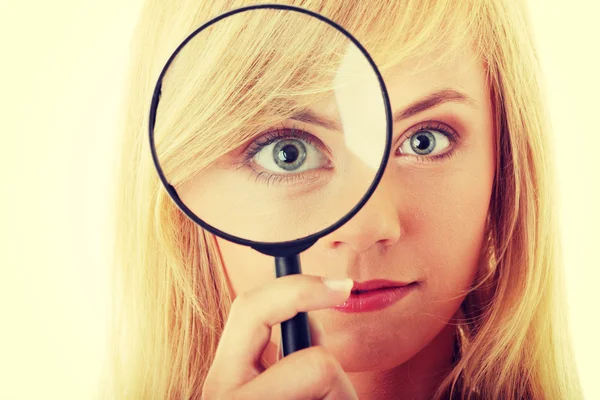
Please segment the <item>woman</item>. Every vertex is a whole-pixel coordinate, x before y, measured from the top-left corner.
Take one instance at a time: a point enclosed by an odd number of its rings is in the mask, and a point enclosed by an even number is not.
[[[272,258],[218,238],[201,229],[178,210],[159,183],[147,143],[149,103],[159,71],[175,47],[203,22],[225,11],[248,4],[240,1],[170,2],[147,0],[137,29],[121,161],[118,203],[116,324],[110,398],[154,398],[255,399],[278,398],[442,399],[451,398],[512,399],[581,399],[566,326],[565,301],[554,203],[552,164],[546,117],[539,86],[539,73],[524,4],[513,0],[491,1],[478,0],[450,1],[420,0],[349,2],[310,0],[288,2],[320,13],[345,27],[368,49],[384,76],[394,115],[403,115],[394,125],[393,153],[377,192],[353,219],[302,254],[303,275],[274,280]],[[377,311],[345,313],[334,307],[348,299],[353,283],[374,280],[411,283],[413,289],[401,301]],[[309,311],[316,345],[279,361],[277,324],[299,311]],[[160,113],[174,117],[197,114],[173,105]],[[244,113],[232,111],[223,123],[239,127]],[[217,129],[207,133],[206,140],[216,144],[224,133]],[[209,89],[217,92],[224,82],[212,81]]]

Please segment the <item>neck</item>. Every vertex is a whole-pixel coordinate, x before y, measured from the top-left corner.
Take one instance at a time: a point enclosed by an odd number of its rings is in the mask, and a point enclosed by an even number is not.
[[[455,326],[447,325],[428,345],[406,362],[389,370],[347,373],[358,395],[361,400],[379,400],[398,399],[427,400],[431,398],[445,377],[450,371],[453,365],[455,338]]]

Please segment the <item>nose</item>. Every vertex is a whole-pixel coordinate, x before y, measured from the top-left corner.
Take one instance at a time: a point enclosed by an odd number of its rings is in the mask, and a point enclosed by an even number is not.
[[[370,198],[357,214],[341,227],[322,239],[324,240],[327,248],[334,249],[346,247],[356,252],[363,252],[376,245],[385,247],[393,245],[399,240],[401,233],[401,227],[397,208],[392,194],[386,187],[388,183],[384,177]]]

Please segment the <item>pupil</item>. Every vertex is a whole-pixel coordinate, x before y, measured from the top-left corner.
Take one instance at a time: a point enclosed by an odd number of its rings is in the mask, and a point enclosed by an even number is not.
[[[417,138],[416,143],[418,149],[423,150],[427,150],[430,145],[429,139],[427,136],[423,135],[419,135]]]
[[[280,161],[288,163],[292,163],[297,160],[299,153],[298,149],[294,146],[289,144],[283,147],[279,152],[278,157]]]

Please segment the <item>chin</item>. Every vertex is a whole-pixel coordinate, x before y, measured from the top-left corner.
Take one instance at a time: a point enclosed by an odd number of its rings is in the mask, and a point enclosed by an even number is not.
[[[325,342],[326,347],[331,350],[336,358],[340,363],[345,372],[351,372],[381,371],[390,369],[402,364],[411,358],[418,350],[414,346],[404,342],[392,335],[386,335],[382,337],[381,332],[375,335],[372,330],[370,334],[362,332],[347,332],[328,335]]]

